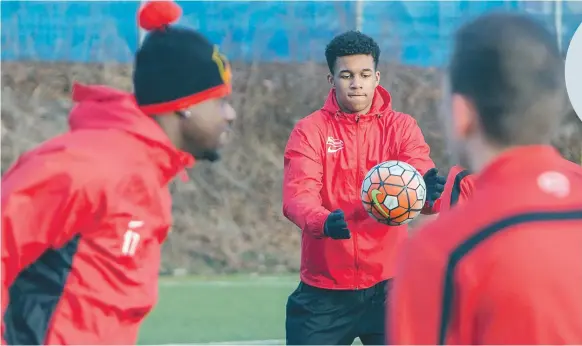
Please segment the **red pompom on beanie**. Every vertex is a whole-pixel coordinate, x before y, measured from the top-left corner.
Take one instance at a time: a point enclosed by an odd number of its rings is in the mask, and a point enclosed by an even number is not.
[[[151,1],[141,7],[138,13],[138,23],[141,28],[149,31],[162,29],[178,20],[182,14],[182,8],[172,1]]]

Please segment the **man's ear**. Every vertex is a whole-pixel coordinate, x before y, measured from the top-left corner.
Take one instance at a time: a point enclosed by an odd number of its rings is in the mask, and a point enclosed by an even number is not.
[[[479,127],[479,120],[473,103],[465,96],[458,94],[452,94],[452,107],[453,129],[456,137],[465,140],[470,137]]]
[[[330,84],[330,85],[335,86],[334,83],[333,75],[330,72],[327,76],[327,79]]]
[[[376,85],[377,87],[380,83],[380,80],[381,76],[380,71],[376,71],[375,76],[376,74]]]

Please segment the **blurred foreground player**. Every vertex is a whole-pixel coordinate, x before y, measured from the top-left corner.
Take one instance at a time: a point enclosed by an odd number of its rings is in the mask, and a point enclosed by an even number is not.
[[[373,39],[357,31],[349,31],[334,38],[326,48],[326,57],[330,72],[327,78],[332,87],[322,108],[299,121],[291,133],[284,156],[283,211],[286,217],[302,229],[302,243],[300,284],[288,299],[286,309],[286,344],[329,345],[351,344],[357,336],[365,344],[382,344],[384,339],[385,296],[391,285],[397,252],[407,235],[407,226],[389,227],[372,219],[362,205],[360,194],[361,185],[368,170],[378,163],[390,160],[400,160],[410,164],[424,175],[427,188],[427,203],[422,213],[433,213],[433,203],[441,196],[446,178],[439,176],[429,155],[430,150],[416,121],[409,115],[393,110],[389,92],[380,85],[380,73],[377,69],[380,49]]]
[[[21,156],[2,178],[2,292],[3,340],[9,344],[136,344],[140,324],[156,302],[161,247],[171,224],[171,199],[168,182],[196,160],[218,160],[218,150],[236,114],[223,98],[231,92],[229,69],[225,60],[205,38],[193,30],[167,25],[180,17],[181,9],[173,2],[147,3],[139,15],[140,25],[151,31],[135,56],[134,85],[135,93],[131,94],[103,86],[74,85],[73,99],[76,103],[70,115],[71,131],[48,141]]]
[[[567,109],[564,75],[564,63],[553,37],[540,24],[523,15],[495,13],[483,16],[462,27],[457,34],[450,74],[453,119],[454,131],[466,149],[471,167],[477,174],[473,195],[462,205],[458,205],[418,232],[410,239],[400,259],[389,307],[388,342],[396,344],[582,344],[582,167],[564,159],[548,144]]]

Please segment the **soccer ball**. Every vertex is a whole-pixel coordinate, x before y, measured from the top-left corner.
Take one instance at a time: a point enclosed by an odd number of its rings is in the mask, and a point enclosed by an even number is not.
[[[361,188],[361,197],[364,207],[370,216],[379,222],[391,226],[395,226],[407,224],[419,215],[425,203],[426,197],[426,185],[420,173],[413,166],[401,161],[387,161],[374,166],[366,175]]]

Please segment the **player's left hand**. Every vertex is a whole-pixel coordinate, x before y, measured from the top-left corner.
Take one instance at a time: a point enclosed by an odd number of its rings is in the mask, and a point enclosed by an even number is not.
[[[438,168],[432,168],[426,173],[423,178],[425,182],[426,186],[426,202],[432,206],[436,200],[440,197],[444,190],[444,186],[446,182],[446,177],[438,175]]]

